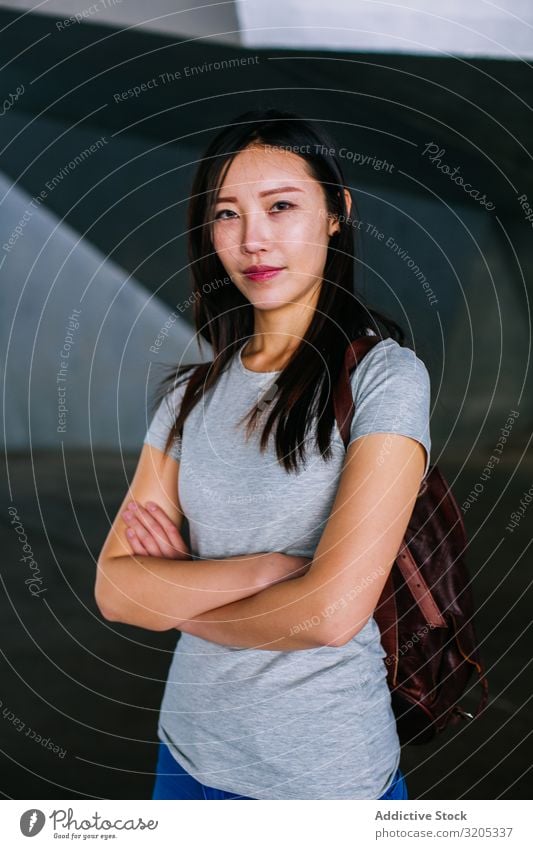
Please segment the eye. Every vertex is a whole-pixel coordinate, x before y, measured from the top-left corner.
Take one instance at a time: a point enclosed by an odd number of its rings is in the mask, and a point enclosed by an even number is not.
[[[286,201],[278,201],[272,205],[271,209],[281,204],[285,206],[285,209],[279,209],[278,212],[286,211],[286,209],[295,208],[296,205],[290,202]],[[232,217],[235,211],[228,209],[223,209],[214,215],[214,220],[228,220],[230,219],[220,217],[225,213],[230,213]]]
[[[221,219],[221,215],[226,212],[228,212],[232,213],[234,211],[227,209],[222,209],[214,216],[214,220],[224,220],[226,219]]]
[[[292,208],[296,206],[293,203],[285,201],[278,201],[272,206],[278,206],[279,204],[283,204],[288,208]],[[279,211],[283,211],[285,210],[281,210]]]

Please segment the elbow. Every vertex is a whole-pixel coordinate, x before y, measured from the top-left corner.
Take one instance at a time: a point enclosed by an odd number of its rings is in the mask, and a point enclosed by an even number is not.
[[[174,629],[176,622],[150,609],[144,605],[132,599],[117,586],[116,575],[113,577],[110,565],[110,560],[105,561],[99,560],[97,566],[97,573],[94,591],[94,596],[97,607],[101,615],[105,620],[142,628],[146,630],[157,631],[164,631]]]
[[[94,597],[96,605],[102,617],[106,620],[112,622],[117,622],[125,624],[137,624],[129,619],[126,612],[124,603],[125,597],[117,583],[117,572],[111,568],[111,559],[99,559],[97,563],[96,577],[94,591]]]
[[[112,601],[112,584],[107,574],[110,566],[98,560],[96,579],[94,590],[94,597],[96,605],[102,617],[108,621],[120,621],[120,617],[116,607],[116,603]]]
[[[142,609],[137,616],[131,609],[127,610],[117,604],[113,605],[108,597],[102,598],[95,590],[95,598],[96,604],[103,619],[108,621],[142,628],[146,630],[159,631],[170,630],[173,626],[162,622],[161,618],[152,612]]]
[[[321,646],[334,647],[341,647],[345,645],[352,639],[353,635],[349,634],[345,636],[339,636],[338,632],[328,632],[323,633],[321,641]]]
[[[119,615],[115,611],[110,608],[97,602],[97,606],[102,617],[104,620],[112,622],[121,622]]]
[[[332,647],[341,647],[347,645],[366,625],[370,617],[354,624],[354,621],[347,622],[346,620],[342,621],[333,616],[326,619],[321,630],[321,635],[322,645]]]
[[[109,605],[108,600],[101,600],[95,591],[95,599],[96,605],[102,618],[108,621],[117,622],[121,622],[120,617],[114,608]]]

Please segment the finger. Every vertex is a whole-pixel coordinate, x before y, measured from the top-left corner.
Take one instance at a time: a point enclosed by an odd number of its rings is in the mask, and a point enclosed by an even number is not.
[[[173,553],[169,553],[169,546],[160,545],[150,530],[148,530],[132,513],[124,512],[124,520],[128,525],[126,535],[133,549],[133,553],[147,555],[155,557],[165,557],[169,559],[174,557]]]
[[[160,547],[156,538],[153,537],[151,532],[141,523],[136,515],[126,512],[123,517],[129,528],[134,531],[137,539],[141,544],[150,556],[158,557],[162,556]]]
[[[167,515],[162,508],[154,502],[147,502],[147,507],[138,504],[138,511],[145,525],[152,529],[162,550],[166,556],[176,558],[177,556],[186,557],[190,556],[190,552],[179,531],[176,526]],[[153,505],[151,510],[146,509],[149,505]]]
[[[148,501],[145,506],[150,515],[156,519],[164,530],[170,543],[176,550],[188,552],[188,548],[179,530],[161,507],[156,502]]]
[[[137,534],[153,555],[171,559],[190,558],[190,553],[178,530],[162,510],[160,512],[172,538],[169,540],[166,532],[158,520],[143,507],[137,503],[134,508],[129,506],[123,515],[126,521],[136,530]],[[157,545],[157,552],[152,544]],[[151,543],[149,538],[147,534],[151,535]]]
[[[123,514],[124,519],[137,531],[143,528],[149,531],[155,541],[162,542],[168,544],[168,540],[162,528],[148,513],[141,505],[130,502],[126,510]]]
[[[156,557],[160,557],[164,556],[158,542],[153,538],[150,530],[139,524],[135,529],[135,535],[139,542],[144,548],[149,556]]]
[[[128,541],[130,545],[133,554],[146,556],[150,554],[149,553],[140,541],[133,530],[129,529],[132,530],[132,536],[128,536]]]
[[[167,546],[169,553],[171,549],[171,544],[165,529],[156,517],[144,507],[137,503],[130,502],[128,511],[134,514],[141,525],[150,532],[160,546]],[[161,511],[162,516],[167,520],[167,524],[173,525],[166,515]]]
[[[175,525],[160,505],[153,501],[147,501],[145,505],[141,505],[144,509],[148,510],[150,515],[157,519],[163,528],[167,531],[177,528]]]

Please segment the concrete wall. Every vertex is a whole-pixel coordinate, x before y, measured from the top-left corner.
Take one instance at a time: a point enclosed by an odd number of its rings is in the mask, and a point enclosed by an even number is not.
[[[210,358],[208,345],[200,353],[191,329],[178,310],[173,310],[106,257],[48,210],[0,175],[0,192],[5,198],[2,205],[0,243],[16,238],[9,251],[1,251],[0,325],[1,357],[5,378],[2,394],[5,400],[2,437],[10,449],[56,447],[63,441],[66,446],[92,446],[136,450],[147,428],[147,406],[161,373],[155,363],[193,362]],[[60,401],[68,411],[60,417]]]

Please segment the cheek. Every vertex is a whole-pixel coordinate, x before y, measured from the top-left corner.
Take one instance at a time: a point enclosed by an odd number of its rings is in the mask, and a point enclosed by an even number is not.
[[[228,238],[227,234],[222,235],[218,234],[212,236],[212,246],[218,260],[221,264],[226,275],[228,275],[234,284],[240,287],[236,281],[237,273],[240,267],[242,260],[239,247],[233,240]]]
[[[292,231],[288,229],[284,234],[285,253],[287,257],[293,257],[302,268],[315,268],[316,264],[324,261],[327,254],[328,246],[328,241],[327,234],[324,234],[321,229],[308,227]]]
[[[319,246],[328,241],[327,228],[324,224],[324,217],[311,210],[305,210],[301,214],[287,215],[279,229],[281,238]]]
[[[237,238],[235,229],[226,227],[215,227],[212,232],[211,239],[214,250],[218,253],[222,253],[234,247],[236,243]]]

